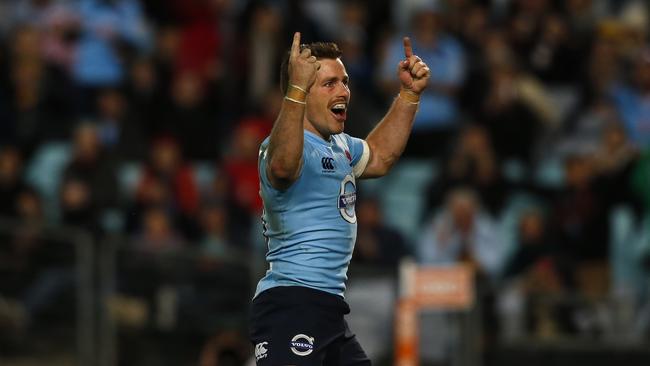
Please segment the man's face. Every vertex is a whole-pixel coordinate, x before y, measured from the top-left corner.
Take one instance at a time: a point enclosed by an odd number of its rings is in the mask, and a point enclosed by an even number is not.
[[[320,59],[319,61],[321,66],[316,75],[316,80],[311,88],[306,100],[306,108],[305,117],[307,121],[306,128],[324,138],[329,138],[330,135],[342,133],[344,129],[344,123],[347,117],[347,108],[350,97],[350,91],[348,87],[348,77],[344,65],[340,59]]]

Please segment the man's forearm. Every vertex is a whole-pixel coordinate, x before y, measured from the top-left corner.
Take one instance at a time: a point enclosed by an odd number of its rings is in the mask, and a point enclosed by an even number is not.
[[[270,136],[269,147],[267,153],[267,171],[272,182],[276,178],[280,184],[283,181],[291,182],[296,178],[299,172],[302,158],[303,147],[304,141],[303,128],[304,105],[285,99],[283,102],[282,108],[275,123]]]
[[[375,128],[371,131],[366,140],[371,150],[372,157],[370,162],[363,175],[364,178],[369,178],[381,176],[387,173],[401,155],[405,147],[409,137],[418,105],[403,96],[398,96],[393,102],[388,112]]]

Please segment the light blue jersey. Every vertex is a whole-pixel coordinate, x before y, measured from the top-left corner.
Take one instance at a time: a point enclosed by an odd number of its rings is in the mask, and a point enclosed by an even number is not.
[[[267,260],[271,266],[258,285],[255,296],[267,289],[278,286],[304,286],[343,296],[348,267],[353,251],[357,229],[355,209],[356,193],[356,178],[362,174],[369,159],[369,149],[365,141],[343,134],[333,135],[328,142],[313,133],[304,130],[303,165],[299,177],[288,189],[281,191],[272,187],[266,174],[268,138],[261,144],[258,169],[260,176],[260,193],[264,202],[263,225],[268,244]]]

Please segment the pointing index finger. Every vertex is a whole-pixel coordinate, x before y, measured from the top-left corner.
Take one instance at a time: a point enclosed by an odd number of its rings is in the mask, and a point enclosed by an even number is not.
[[[411,41],[409,37],[405,37],[403,38],[404,52],[406,59],[409,59],[413,54],[411,43]]]
[[[301,36],[300,32],[296,32],[294,33],[293,42],[291,48],[291,57],[295,58],[296,56],[297,58],[300,52],[300,40]]]

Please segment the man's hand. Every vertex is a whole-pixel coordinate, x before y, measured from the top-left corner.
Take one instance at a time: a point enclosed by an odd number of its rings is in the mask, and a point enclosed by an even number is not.
[[[405,60],[401,61],[398,66],[398,74],[401,84],[401,88],[417,94],[420,94],[427,86],[430,75],[430,69],[419,57],[413,54],[410,38],[404,37],[403,41],[404,47]]]
[[[291,48],[288,67],[289,83],[298,87],[308,92],[315,80],[316,72],[320,67],[320,63],[317,61],[316,57],[311,55],[311,51],[307,48],[300,51],[300,33],[296,32],[294,35],[293,42]]]

